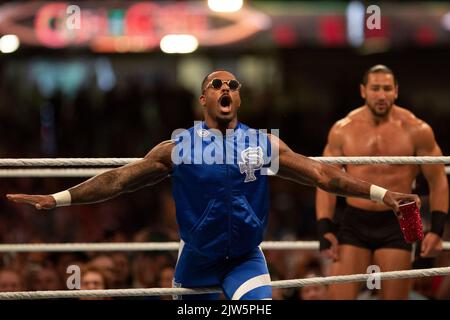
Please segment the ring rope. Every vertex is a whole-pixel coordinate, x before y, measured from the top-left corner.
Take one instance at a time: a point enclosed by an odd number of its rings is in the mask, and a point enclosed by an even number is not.
[[[384,156],[360,156],[354,157],[309,157],[312,159],[322,162],[330,164],[450,164],[450,156]]]
[[[56,177],[60,178],[65,177],[91,177],[106,171],[114,168],[113,166],[108,168],[36,168],[28,169],[30,168],[10,169],[0,169],[0,177],[7,178],[17,178],[28,177],[39,178]],[[445,166],[445,172],[447,175],[450,174],[450,166]]]
[[[0,244],[0,252],[69,252],[92,251],[102,252],[113,251],[175,251],[179,249],[179,242],[151,242],[129,243],[123,243],[112,243],[42,243],[20,244]],[[261,243],[261,248],[264,250],[315,250],[319,249],[319,241],[266,241]],[[450,250],[450,242],[443,242],[443,250]]]
[[[0,252],[67,252],[90,251],[169,251],[167,250],[174,251],[179,250],[179,242],[151,242],[129,243],[118,243],[50,243],[13,244],[0,244]],[[294,249],[315,250],[319,248],[319,241],[266,241],[261,244],[262,249],[266,250],[289,249]]]
[[[144,158],[23,158],[21,159],[5,158],[0,160],[0,166],[12,166],[16,167],[33,166],[121,166],[137,160],[141,160]],[[366,156],[360,157],[309,157],[312,159],[322,162],[332,164],[450,164],[450,156],[422,156],[418,157],[412,156],[398,156],[394,157],[390,156],[380,156],[378,157]]]
[[[186,295],[210,293],[219,293],[223,291],[220,288],[214,287],[208,288],[149,288],[127,289],[89,290],[69,290],[47,291],[15,292],[6,292],[0,293],[0,300],[35,299],[66,298],[89,297],[126,297],[172,295]],[[355,282],[364,282],[368,280],[372,280],[376,277],[381,280],[426,277],[442,275],[450,275],[450,267],[410,270],[397,271],[373,273],[325,277],[272,281],[271,284],[273,288],[294,288],[315,285],[325,285],[334,283]]]
[[[17,169],[0,169],[0,177],[9,178],[33,177],[37,178],[56,177],[91,177],[114,168],[112,167],[109,168],[49,168]]]
[[[142,160],[144,158],[27,158],[17,159],[9,158],[0,159],[0,166],[12,166],[16,167],[35,166],[121,166],[138,160]]]

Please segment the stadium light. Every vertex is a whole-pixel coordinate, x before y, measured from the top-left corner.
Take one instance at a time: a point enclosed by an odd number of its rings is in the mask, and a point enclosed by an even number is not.
[[[238,11],[242,8],[243,4],[243,0],[208,0],[208,5],[211,10],[217,12],[234,12]]]
[[[351,1],[348,5],[346,10],[347,24],[347,34],[348,40],[351,45],[355,47],[361,46],[364,42],[365,37],[364,30],[365,24],[364,26],[365,20],[365,8],[363,4],[359,1]]]
[[[182,54],[190,53],[194,51],[198,48],[198,42],[197,38],[192,35],[184,34],[173,34],[171,35],[167,35],[162,38],[160,42],[160,47],[163,52],[168,53],[184,53]]]
[[[17,50],[20,44],[19,38],[15,35],[9,34],[10,35],[5,35],[0,38],[0,52],[5,53],[11,53]]]
[[[447,12],[442,18],[442,23],[444,27],[445,28],[450,31],[450,12]]]

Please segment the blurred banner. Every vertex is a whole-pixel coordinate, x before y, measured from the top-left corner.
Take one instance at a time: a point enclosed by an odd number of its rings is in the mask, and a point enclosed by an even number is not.
[[[175,2],[92,1],[86,2],[46,2],[35,1],[26,3],[8,3],[0,6],[0,33],[17,35],[22,45],[55,48],[75,47],[88,48],[95,52],[141,52],[159,49],[162,37],[173,34],[192,35],[198,42],[198,47],[209,47],[229,45],[243,48],[311,46],[326,47],[357,47],[374,45],[378,48],[405,46],[432,46],[450,43],[450,4],[437,2],[385,3],[368,6],[356,0],[348,3],[335,2],[298,2],[264,1],[249,2],[236,12],[215,12],[208,7],[207,1]]]

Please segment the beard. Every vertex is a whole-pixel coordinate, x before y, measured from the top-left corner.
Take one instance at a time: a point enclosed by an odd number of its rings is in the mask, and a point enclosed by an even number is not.
[[[369,109],[375,117],[386,117],[390,112],[392,108],[393,104],[393,102],[389,101],[387,101],[382,104],[381,104],[377,102],[371,103],[367,102],[368,107],[369,105]]]

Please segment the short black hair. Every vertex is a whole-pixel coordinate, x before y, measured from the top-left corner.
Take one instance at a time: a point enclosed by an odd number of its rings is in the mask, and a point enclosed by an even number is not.
[[[397,80],[392,70],[386,66],[384,65],[379,64],[374,66],[373,66],[364,73],[361,84],[365,86],[367,85],[369,74],[376,73],[380,73],[391,74],[393,77],[395,86],[399,85],[398,84]]]

